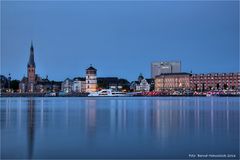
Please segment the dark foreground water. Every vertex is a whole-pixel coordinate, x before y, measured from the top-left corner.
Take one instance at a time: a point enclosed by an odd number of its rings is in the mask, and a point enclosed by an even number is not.
[[[104,159],[109,158],[152,158],[156,159],[177,158],[181,158],[186,159],[201,156],[208,156],[202,159],[217,157],[224,159],[235,157],[235,159],[239,159],[239,98],[219,97],[152,97],[106,98],[91,98],[86,97],[82,98],[1,98],[1,159],[29,159],[53,158],[58,159],[100,158]]]

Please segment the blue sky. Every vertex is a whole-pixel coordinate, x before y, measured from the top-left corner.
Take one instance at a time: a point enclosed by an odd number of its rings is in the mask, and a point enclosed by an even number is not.
[[[28,59],[31,40],[33,40],[35,51],[35,55],[36,69],[38,74],[44,78],[47,74],[50,79],[59,80],[63,80],[68,77],[72,78],[76,76],[85,76],[85,69],[91,64],[98,69],[98,76],[116,76],[133,80],[141,73],[146,77],[150,77],[150,63],[153,61],[162,61],[181,60],[182,64],[182,71],[198,73],[219,72],[239,72],[239,1],[205,1],[201,2],[197,1],[153,1],[149,2],[139,1],[117,1],[113,2],[105,1],[73,1],[69,2],[65,1],[45,1],[41,2],[17,1],[3,1],[1,4],[1,74],[7,75],[10,72],[13,78],[21,79],[26,73],[26,68]]]

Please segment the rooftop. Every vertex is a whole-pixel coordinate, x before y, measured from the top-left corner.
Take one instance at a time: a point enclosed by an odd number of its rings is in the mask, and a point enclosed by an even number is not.
[[[191,73],[184,72],[181,72],[177,73],[163,73],[159,75],[158,75],[155,77],[159,77],[167,75],[191,75]]]

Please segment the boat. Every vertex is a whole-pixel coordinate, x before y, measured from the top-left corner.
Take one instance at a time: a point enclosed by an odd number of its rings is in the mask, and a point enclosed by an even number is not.
[[[111,89],[102,89],[102,90],[95,92],[88,93],[90,94],[87,96],[104,96],[102,97],[106,96],[105,97],[109,96],[112,97],[127,96],[125,92],[114,91]]]
[[[44,95],[46,97],[56,97],[57,95],[57,93],[55,92],[49,92]]]

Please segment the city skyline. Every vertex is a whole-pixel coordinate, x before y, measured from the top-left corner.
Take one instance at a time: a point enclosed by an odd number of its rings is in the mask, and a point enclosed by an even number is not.
[[[93,2],[8,2],[4,1],[2,4],[2,13],[1,74],[7,75],[9,72],[14,79],[20,79],[26,74],[26,66],[29,54],[29,47],[32,39],[35,51],[36,73],[43,77],[48,75],[50,79],[59,80],[63,80],[68,77],[71,78],[78,76],[83,76],[86,68],[91,64],[97,68],[99,77],[108,76],[115,76],[125,78],[131,81],[136,79],[140,72],[146,77],[150,77],[150,68],[151,62],[158,61],[170,61],[180,60],[182,63],[182,71],[198,73],[221,72],[239,72],[239,48],[238,44],[239,33],[238,14],[239,10],[237,6],[239,2],[123,2],[105,2],[104,3]]]

